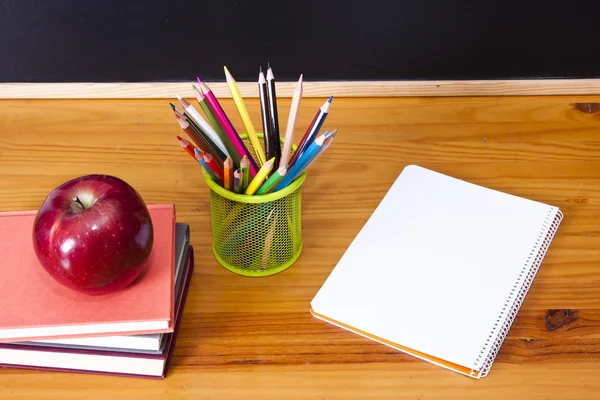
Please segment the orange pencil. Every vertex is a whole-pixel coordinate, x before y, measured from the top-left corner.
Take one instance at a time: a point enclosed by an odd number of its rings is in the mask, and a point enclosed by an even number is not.
[[[204,151],[202,153],[202,157],[208,166],[210,168],[220,181],[223,181],[223,171],[211,154]]]
[[[189,154],[195,159],[196,159],[194,152],[194,148],[188,140],[184,139],[179,136],[177,136],[177,138],[181,147]]]
[[[223,180],[224,184],[224,189],[232,191],[233,189],[233,163],[232,161],[228,156],[224,163],[224,169],[223,167],[224,172],[224,176]]]

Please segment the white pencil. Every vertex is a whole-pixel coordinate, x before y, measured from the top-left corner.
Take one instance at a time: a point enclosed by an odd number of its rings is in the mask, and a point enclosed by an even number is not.
[[[209,137],[219,148],[227,157],[231,157],[224,144],[218,135],[211,126],[200,114],[191,104],[179,95],[177,94],[176,96],[185,110],[190,116]]]
[[[302,94],[303,78],[302,74],[299,79],[296,87],[294,91],[287,124],[283,147],[282,150],[281,159],[279,165],[283,166],[287,165],[290,158],[290,153],[292,145],[295,125],[299,109]]]

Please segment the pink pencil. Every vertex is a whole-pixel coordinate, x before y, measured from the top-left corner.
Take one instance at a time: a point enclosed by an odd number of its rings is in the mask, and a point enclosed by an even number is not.
[[[235,164],[238,165],[242,157],[246,155],[250,162],[250,174],[253,178],[258,171],[259,168],[251,154],[246,147],[214,95],[205,83],[198,77],[197,79],[200,85],[200,89],[206,100],[229,139],[232,143],[239,157],[238,160],[234,160]],[[232,157],[236,157],[233,154]]]

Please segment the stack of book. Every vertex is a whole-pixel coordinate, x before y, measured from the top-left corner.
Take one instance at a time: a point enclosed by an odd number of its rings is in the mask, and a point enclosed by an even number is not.
[[[0,231],[2,242],[0,265],[3,277],[0,281],[0,365],[4,367],[51,370],[160,378],[166,377],[194,266],[193,248],[190,244],[190,230],[187,224],[176,222],[174,204],[148,205],[154,227],[154,242],[147,269],[136,281],[124,289],[108,295],[92,296],[78,293],[59,284],[40,266],[31,244],[31,231],[36,212],[32,211],[0,213]]]

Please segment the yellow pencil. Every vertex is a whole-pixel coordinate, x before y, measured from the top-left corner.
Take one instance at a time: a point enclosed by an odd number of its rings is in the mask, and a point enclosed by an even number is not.
[[[265,162],[250,183],[246,189],[245,194],[252,195],[256,192],[268,175],[273,167],[274,163],[275,157],[272,157],[269,161]]]
[[[246,130],[248,136],[258,158],[258,163],[260,167],[266,162],[264,151],[257,136],[251,120],[241,95],[237,86],[236,82],[226,67],[224,67],[228,87],[231,93]]]

